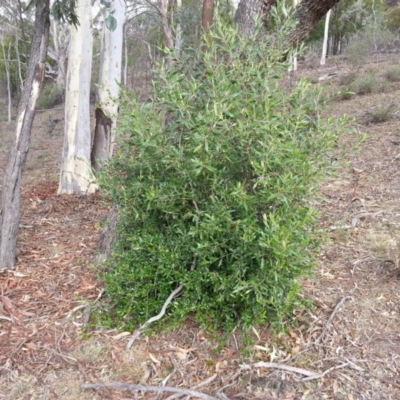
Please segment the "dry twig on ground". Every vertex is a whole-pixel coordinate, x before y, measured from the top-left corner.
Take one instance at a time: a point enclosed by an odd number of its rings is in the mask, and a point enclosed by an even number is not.
[[[88,389],[116,388],[132,391],[138,390],[143,391],[149,391],[162,393],[163,392],[167,392],[178,393],[195,397],[205,400],[218,400],[217,398],[194,390],[171,387],[166,386],[162,387],[156,386],[148,386],[128,384],[120,382],[111,382],[109,383],[83,384],[81,388]]]

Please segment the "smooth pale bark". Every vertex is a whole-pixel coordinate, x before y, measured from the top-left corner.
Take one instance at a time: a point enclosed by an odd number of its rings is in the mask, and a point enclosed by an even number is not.
[[[326,15],[324,33],[323,46],[322,50],[322,54],[321,58],[320,65],[325,65],[326,61],[329,33],[329,23],[331,12],[331,10],[330,9]]]
[[[16,51],[17,63],[18,73],[20,84],[20,88],[21,94],[23,91],[24,81],[22,75],[22,70],[20,57],[19,46],[19,39],[17,34],[15,38],[16,42]]]
[[[123,84],[126,88],[127,83],[128,69],[128,51],[127,32],[127,24],[125,21],[124,28],[124,67],[123,80]]]
[[[96,120],[91,157],[92,165],[95,170],[99,170],[102,162],[106,160],[112,155],[118,109],[118,105],[115,100],[118,98],[121,83],[122,57],[122,53],[124,34],[124,28],[126,13],[126,5],[124,0],[114,0],[112,4],[114,11],[113,15],[117,21],[117,25],[114,31],[109,30],[104,23],[101,50],[101,60],[99,81],[99,85],[97,91],[97,96]]]
[[[71,27],[71,34],[66,87],[65,106],[65,132],[58,194],[93,193],[96,189],[90,163],[91,141],[90,112],[90,93],[92,50],[92,44],[91,21],[92,17],[91,0],[77,0],[76,13],[80,25]]]
[[[166,48],[171,49],[173,49],[174,45],[174,41],[172,32],[168,19],[168,1],[166,0],[158,0],[158,4],[157,8],[161,16],[163,32],[164,32],[164,36],[165,44]]]
[[[176,28],[175,41],[174,54],[175,58],[179,58],[180,56],[182,44],[182,29],[181,24],[182,4],[182,0],[177,0],[176,3],[177,23]]]
[[[9,42],[7,56],[6,53],[5,48],[4,37],[2,34],[0,40],[1,44],[2,52],[5,70],[6,74],[7,96],[8,100],[7,113],[8,117],[7,118],[9,124],[11,121],[11,114],[12,100],[11,91],[10,70],[10,58],[11,42]]]
[[[35,21],[34,35],[32,40],[31,51],[27,71],[27,75],[18,111],[15,135],[15,141],[12,147],[5,171],[2,188],[2,207],[0,217],[0,269],[14,268],[17,242],[18,229],[20,221],[20,206],[22,171],[29,150],[31,131],[36,109],[36,104],[43,84],[49,34],[49,0],[36,0]]]
[[[49,65],[47,65],[47,75],[53,78],[55,81],[57,89],[61,91],[65,90],[66,78],[66,66],[68,55],[69,42],[70,42],[69,26],[65,24],[51,20],[50,33],[52,40],[48,50],[48,56],[54,61],[56,65],[55,69],[51,69]]]
[[[290,59],[290,64],[289,71],[297,71],[297,57],[295,56],[291,56]],[[299,4],[300,0],[293,0],[293,7],[295,8]]]

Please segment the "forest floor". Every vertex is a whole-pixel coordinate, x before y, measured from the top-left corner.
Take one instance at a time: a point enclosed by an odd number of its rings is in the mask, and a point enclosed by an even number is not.
[[[329,240],[320,253],[317,268],[312,276],[302,280],[303,295],[312,301],[314,308],[298,314],[299,325],[280,335],[274,335],[266,327],[254,329],[244,337],[239,331],[231,333],[224,345],[191,323],[165,333],[137,339],[130,349],[125,348],[132,333],[87,326],[93,302],[102,302],[102,283],[98,280],[94,258],[101,230],[101,222],[105,220],[110,207],[99,195],[77,196],[56,196],[63,137],[63,121],[53,123],[54,118],[63,118],[62,108],[39,112],[35,121],[31,148],[24,177],[22,215],[18,244],[19,252],[16,269],[0,274],[0,399],[14,400],[21,399],[176,399],[180,394],[134,391],[112,388],[97,390],[81,388],[83,383],[119,382],[162,387],[189,388],[219,399],[302,399],[313,400],[400,399],[400,117],[400,88],[398,83],[390,83],[385,92],[354,96],[348,100],[338,100],[329,102],[329,114],[338,117],[347,114],[355,117],[355,130],[340,137],[339,148],[347,150],[335,175],[330,177],[321,186],[322,196],[317,205],[321,212],[321,227],[329,231]],[[343,60],[313,69],[303,67],[298,73],[315,79],[334,72],[334,78],[320,82],[330,94],[340,91],[339,82],[351,69]],[[398,58],[381,56],[356,72],[358,76],[372,72],[379,77],[388,68],[398,62]],[[14,126],[2,121],[0,125],[0,169],[4,168]],[[382,122],[373,124],[376,114],[385,114]],[[250,370],[244,364],[254,365]],[[274,363],[261,365],[256,362]]]

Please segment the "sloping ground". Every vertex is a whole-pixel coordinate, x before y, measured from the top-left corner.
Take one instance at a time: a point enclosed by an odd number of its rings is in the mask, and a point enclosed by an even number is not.
[[[102,288],[92,261],[100,232],[99,222],[105,219],[109,207],[97,196],[57,196],[58,161],[62,143],[61,131],[46,132],[47,114],[37,119],[23,194],[23,213],[19,241],[20,252],[16,271],[0,274],[0,399],[166,399],[179,398],[174,394],[115,389],[85,390],[81,386],[84,382],[103,383],[115,381],[163,387],[190,388],[220,399],[347,399],[400,399],[399,257],[400,253],[400,133],[397,113],[400,109],[400,92],[394,85],[389,93],[355,97],[349,101],[331,103],[333,116],[350,114],[364,122],[366,114],[381,105],[393,104],[390,116],[386,122],[359,127],[366,134],[364,142],[359,134],[343,134],[338,147],[349,149],[340,169],[322,185],[322,196],[318,204],[322,214],[321,227],[328,229],[330,239],[321,252],[318,267],[313,276],[303,280],[304,295],[313,301],[315,308],[297,315],[299,325],[276,337],[265,328],[258,328],[243,337],[239,331],[228,334],[226,343],[208,335],[189,322],[182,327],[162,334],[138,338],[130,349],[125,349],[131,333],[104,330],[85,325],[90,318],[91,302],[102,302]],[[273,362],[268,369],[256,365],[249,370],[241,366],[258,362]],[[337,68],[328,66],[325,70],[310,72],[316,76]],[[4,165],[5,150],[1,148],[0,165]],[[372,68],[383,69],[382,64],[370,64]]]

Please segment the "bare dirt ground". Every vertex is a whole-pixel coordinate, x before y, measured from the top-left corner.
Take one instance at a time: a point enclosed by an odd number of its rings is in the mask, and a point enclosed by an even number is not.
[[[334,116],[353,115],[360,126],[351,134],[343,133],[338,145],[348,150],[336,174],[321,185],[322,197],[317,204],[321,214],[321,227],[328,230],[330,239],[321,252],[315,274],[302,282],[304,296],[311,299],[315,308],[297,314],[299,324],[281,335],[273,335],[267,327],[257,328],[248,334],[253,341],[250,346],[240,332],[231,332],[225,345],[190,323],[165,333],[137,339],[129,350],[125,348],[131,333],[86,326],[93,302],[102,302],[102,284],[97,278],[93,257],[101,230],[99,222],[106,219],[109,206],[98,196],[56,196],[62,140],[62,122],[51,124],[49,117],[62,116],[62,111],[57,109],[38,114],[23,186],[23,205],[17,268],[0,275],[0,398],[12,400],[25,399],[177,399],[179,394],[124,390],[119,388],[84,389],[81,384],[119,382],[130,384],[162,387],[189,388],[218,399],[347,399],[400,399],[400,293],[400,130],[399,125],[400,89],[392,83],[387,92],[354,97],[350,100],[331,102],[329,113]],[[13,127],[3,122],[0,126],[0,168],[4,167]],[[343,75],[348,69],[345,63],[331,64],[326,67],[300,72],[314,78],[333,72]],[[373,111],[389,104],[392,108],[385,122],[363,125]],[[367,65],[379,75],[395,61],[380,57]],[[339,91],[336,77],[323,83],[330,90]],[[253,364],[248,370],[244,364]]]

